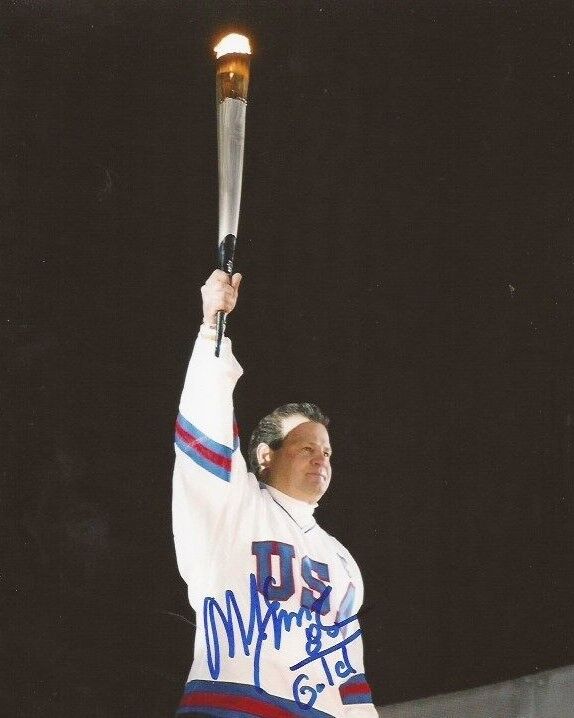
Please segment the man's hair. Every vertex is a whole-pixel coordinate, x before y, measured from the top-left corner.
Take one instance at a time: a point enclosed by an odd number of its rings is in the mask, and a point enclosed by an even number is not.
[[[257,458],[257,448],[260,443],[266,443],[273,451],[281,447],[284,438],[282,427],[282,420],[295,415],[301,415],[314,422],[319,423],[328,428],[329,420],[316,404],[306,403],[290,403],[282,405],[266,416],[261,419],[250,437],[248,453],[250,468],[259,479],[261,470]]]

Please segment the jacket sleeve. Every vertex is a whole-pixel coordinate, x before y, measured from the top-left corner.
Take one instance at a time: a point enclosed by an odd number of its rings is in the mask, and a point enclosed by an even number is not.
[[[355,668],[356,672],[339,686],[339,692],[344,711],[345,718],[377,718],[378,714],[374,706],[370,687],[365,674],[363,658],[363,648],[362,637],[360,636],[348,645],[348,652],[351,665]],[[351,623],[353,632],[358,628],[358,621]]]
[[[243,494],[253,479],[248,477],[245,462],[240,452],[232,398],[235,385],[243,371],[233,355],[229,337],[223,339],[220,357],[214,357],[215,331],[202,326],[194,347],[184,385],[175,430],[175,464],[174,468],[172,506],[174,540],[179,571],[189,587],[191,598],[200,584],[205,588],[209,583],[211,558],[216,547],[226,540],[227,527],[233,523],[233,514],[239,512]]]
[[[378,713],[374,706],[370,687],[365,674],[362,634],[347,645],[349,661],[355,672],[339,686],[339,692],[345,718],[378,718]],[[344,556],[352,582],[347,595],[352,598],[345,608],[341,610],[341,618],[357,614],[363,602],[364,586],[359,567],[351,555],[340,543],[340,555]],[[358,620],[354,620],[343,629],[345,633],[355,632],[360,626]]]

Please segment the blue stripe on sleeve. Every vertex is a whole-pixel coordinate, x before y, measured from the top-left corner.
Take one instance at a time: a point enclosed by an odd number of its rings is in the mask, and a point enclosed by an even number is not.
[[[175,445],[184,453],[196,463],[204,469],[221,479],[227,482],[230,482],[230,472],[212,462],[200,454],[191,446],[185,442],[178,436],[176,434],[175,441]]]
[[[206,436],[190,422],[180,413],[178,417],[178,422],[185,431],[191,434],[205,447],[216,453],[231,459],[233,449],[230,448],[213,440]]]

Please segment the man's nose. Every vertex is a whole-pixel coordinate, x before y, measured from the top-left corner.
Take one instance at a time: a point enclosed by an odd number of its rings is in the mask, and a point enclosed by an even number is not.
[[[327,466],[329,463],[329,457],[325,455],[322,451],[318,451],[313,455],[313,460],[317,465],[322,466]]]

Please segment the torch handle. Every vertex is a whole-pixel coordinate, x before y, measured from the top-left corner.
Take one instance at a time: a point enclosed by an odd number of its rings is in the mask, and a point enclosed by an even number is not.
[[[228,275],[230,280],[233,273],[233,266],[236,242],[236,238],[233,234],[229,234],[219,243],[218,256],[219,269],[223,270]],[[215,352],[215,356],[219,358],[221,343],[225,332],[226,320],[226,313],[221,309],[217,314],[216,345]]]

